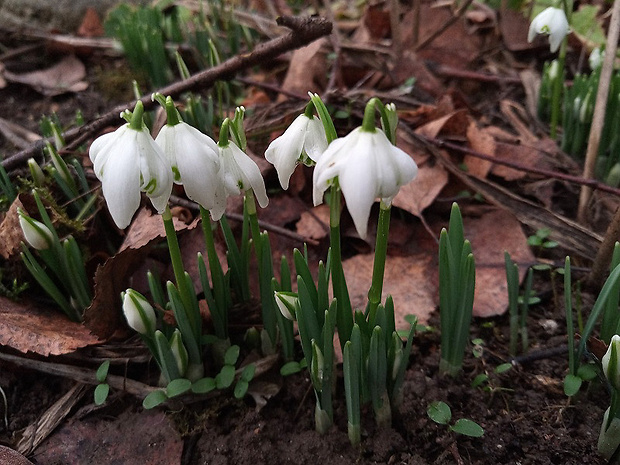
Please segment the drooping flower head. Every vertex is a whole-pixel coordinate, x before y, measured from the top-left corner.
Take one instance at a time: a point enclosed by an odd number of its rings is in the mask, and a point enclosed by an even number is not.
[[[267,196],[263,177],[257,164],[233,142],[228,139],[228,129],[229,120],[227,119],[223,122],[218,144],[220,156],[220,168],[219,175],[222,182],[224,191],[226,196],[239,195],[250,189],[253,191],[260,206],[264,209],[268,204],[269,200]]]
[[[528,42],[531,42],[537,34],[545,34],[549,35],[550,47],[551,52],[556,52],[562,41],[569,32],[569,25],[564,9],[552,7],[548,7],[536,16],[531,22],[528,34]]]
[[[369,110],[370,102],[366,109],[363,125],[344,137],[333,141],[318,161],[313,176],[313,198],[315,206],[322,203],[325,190],[337,180],[346,201],[347,207],[360,237],[365,238],[367,233],[367,224],[372,204],[378,197],[384,204],[389,205],[402,186],[407,184],[417,176],[418,167],[411,157],[399,148],[393,145],[383,131],[374,126],[374,103]]]
[[[187,197],[195,201],[208,210],[216,208],[216,197],[219,186],[218,172],[220,167],[217,144],[208,136],[197,129],[182,121],[170,96],[165,99],[160,94],[152,96],[165,107],[168,119],[166,125],[162,127],[155,140],[166,156],[171,166],[175,183],[184,185]]]
[[[312,115],[312,110],[314,106],[311,102],[307,107],[305,112],[296,118],[281,136],[272,141],[265,152],[265,159],[275,166],[282,189],[288,189],[290,178],[297,164],[302,163],[310,165],[315,164],[328,146],[327,139],[323,125],[319,119]]]
[[[173,179],[170,165],[163,152],[153,139],[142,121],[143,105],[139,100],[133,112],[125,112],[120,116],[131,118],[129,122],[113,132],[98,137],[91,145],[89,152],[95,174],[102,184],[103,194],[112,217],[117,226],[122,229],[127,227],[140,203],[140,191],[146,192],[156,210],[160,213],[164,210],[171,194]]]

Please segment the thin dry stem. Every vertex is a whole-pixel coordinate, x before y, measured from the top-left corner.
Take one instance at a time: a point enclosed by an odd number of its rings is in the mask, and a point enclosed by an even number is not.
[[[615,57],[616,56],[617,44],[620,31],[620,0],[614,0],[612,14],[607,39],[605,55],[602,67],[593,116],[591,129],[588,142],[583,174],[583,178],[589,179],[594,177],[597,156],[599,148],[601,135],[605,119],[607,101]],[[578,208],[577,219],[581,224],[585,223],[586,219],[587,208],[591,197],[592,191],[589,186],[584,185],[581,189]]]

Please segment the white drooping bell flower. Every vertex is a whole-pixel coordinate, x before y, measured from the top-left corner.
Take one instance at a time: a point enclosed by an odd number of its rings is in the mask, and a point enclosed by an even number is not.
[[[52,247],[53,239],[54,241],[53,235],[49,228],[43,223],[30,217],[20,208],[18,208],[19,223],[26,241],[30,246],[37,250],[46,250]]]
[[[123,302],[122,306],[125,317],[129,326],[140,334],[151,337],[155,331],[156,323],[156,316],[153,308],[143,295],[130,288],[125,291],[122,297]]]
[[[213,139],[186,123],[180,120],[172,99],[168,97],[165,101],[165,106],[168,116],[168,122],[160,131],[155,140],[166,156],[171,166],[175,184],[183,184],[187,197],[209,210],[213,209],[216,205],[216,197],[219,181],[218,173],[220,164],[217,145]]]
[[[315,206],[322,203],[325,190],[338,178],[338,182],[344,196],[348,210],[354,222],[357,231],[361,238],[366,238],[368,220],[372,204],[378,197],[384,204],[389,205],[402,186],[407,184],[417,176],[418,169],[416,164],[409,155],[391,143],[382,130],[377,128],[373,131],[359,127],[346,136],[333,141],[318,161],[313,176],[313,197]]]
[[[290,177],[298,163],[312,164],[316,163],[322,154],[327,149],[328,143],[324,128],[319,118],[304,113],[297,117],[281,136],[272,141],[265,152],[265,159],[275,166],[282,189],[288,189]]]
[[[89,152],[95,174],[102,184],[103,194],[112,217],[117,226],[122,229],[128,226],[140,203],[140,191],[146,192],[157,212],[162,213],[167,205],[172,189],[173,179],[171,167],[161,148],[156,144],[142,121],[143,107],[139,100],[131,117],[131,122],[124,125],[115,131],[101,136],[92,143]]]
[[[257,164],[233,142],[224,137],[220,136],[220,140],[218,144],[220,156],[220,167],[219,176],[225,190],[226,196],[239,195],[250,189],[253,191],[260,206],[265,209],[269,202],[266,191],[264,180]],[[214,213],[212,210],[212,215],[216,220]]]
[[[562,41],[569,32],[569,25],[564,9],[552,7],[548,7],[536,16],[531,22],[528,34],[528,42],[531,42],[537,34],[545,34],[549,35],[550,48],[551,52],[556,52]]]
[[[612,338],[605,354],[601,360],[603,371],[613,388],[620,389],[620,335],[615,334]]]
[[[602,64],[604,57],[605,52],[601,51],[601,47],[595,47],[590,54],[588,59],[590,68],[594,71],[602,66]]]

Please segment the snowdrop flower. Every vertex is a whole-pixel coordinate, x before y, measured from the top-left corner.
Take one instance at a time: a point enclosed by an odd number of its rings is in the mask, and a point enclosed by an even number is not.
[[[531,42],[537,34],[549,34],[550,48],[551,52],[556,52],[565,36],[569,33],[569,25],[564,10],[559,8],[548,7],[536,16],[531,23],[528,34],[528,42]]]
[[[591,70],[595,70],[601,67],[603,60],[605,52],[603,51],[598,47],[593,49],[589,57],[589,65],[591,69]]]
[[[103,191],[111,216],[118,227],[122,229],[127,227],[140,203],[140,191],[146,192],[156,210],[161,214],[166,206],[171,193],[173,180],[171,168],[161,148],[156,144],[142,121],[143,107],[139,100],[134,110],[131,121],[113,132],[101,136],[92,143],[89,154],[96,175],[101,182]]]
[[[615,389],[620,389],[620,335],[614,335],[611,340],[607,350],[601,361],[604,374]]]
[[[122,306],[125,317],[129,326],[140,334],[147,336],[152,336],[155,330],[156,322],[156,316],[153,308],[142,294],[130,288],[125,291],[122,296],[123,303]]]
[[[296,118],[281,136],[272,141],[265,152],[265,159],[275,166],[282,189],[288,189],[290,177],[298,163],[316,163],[321,155],[327,148],[328,144],[324,129],[320,120],[311,114],[304,113]]]
[[[367,234],[367,224],[372,204],[377,197],[384,203],[389,205],[402,186],[408,183],[417,176],[418,168],[412,158],[402,150],[391,144],[382,130],[376,128],[372,131],[366,129],[362,126],[354,130],[348,135],[333,141],[318,161],[313,176],[313,197],[315,206],[322,203],[325,190],[331,185],[336,177],[345,198],[347,207],[360,237],[365,238]]]
[[[46,250],[52,247],[53,239],[53,235],[49,228],[45,224],[30,217],[20,208],[18,208],[19,223],[26,241],[30,246],[37,250]]]
[[[165,101],[165,107],[168,114],[168,122],[160,131],[155,140],[166,156],[171,166],[175,183],[184,185],[186,195],[209,211],[216,206],[216,197],[219,181],[218,173],[220,165],[218,154],[218,147],[213,139],[186,123],[179,120],[179,116],[172,100],[169,96]]]
[[[220,135],[220,140],[218,144],[220,156],[220,170],[219,174],[226,196],[238,195],[250,189],[252,189],[260,206],[265,209],[269,201],[266,192],[264,181],[259,168],[256,163],[233,142],[228,140],[226,136],[222,137],[228,130],[226,127],[226,132],[222,131]],[[214,213],[219,213],[218,208]]]

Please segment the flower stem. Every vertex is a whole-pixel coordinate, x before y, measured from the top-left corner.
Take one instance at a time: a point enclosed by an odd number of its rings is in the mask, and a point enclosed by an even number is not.
[[[557,129],[561,107],[561,96],[564,83],[563,78],[563,73],[565,61],[567,38],[564,38],[561,45],[558,57],[558,63],[559,75],[553,82],[551,109],[550,134],[551,139],[556,139],[557,133]]]
[[[377,230],[373,270],[372,283],[368,292],[369,310],[369,314],[373,315],[381,301],[383,283],[387,250],[389,228],[390,220],[391,206],[381,203]]]
[[[176,284],[182,299],[184,306],[189,310],[193,306],[191,298],[187,293],[185,282],[185,272],[178,240],[172,218],[170,209],[167,205],[162,215],[167,241],[170,256],[175,278]]]
[[[349,340],[353,324],[350,299],[349,297],[342,265],[340,234],[340,190],[336,182],[330,189],[330,235],[331,257],[331,268],[333,295],[337,298],[337,309],[336,321],[341,347],[344,348],[345,341]]]
[[[256,255],[258,260],[260,261],[261,257],[260,228],[258,222],[255,198],[252,189],[248,189],[245,193],[244,198],[245,206],[249,219],[251,233],[254,244]]]

